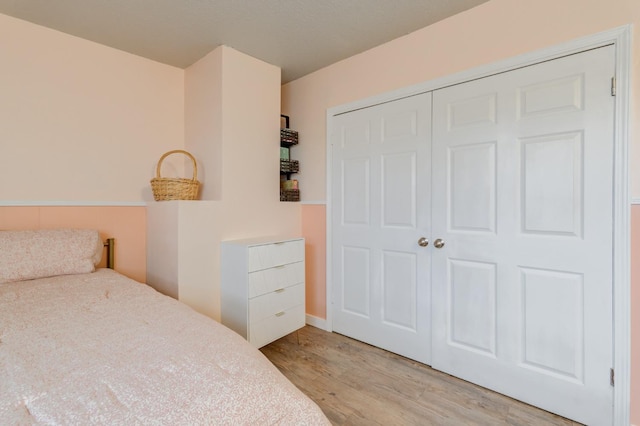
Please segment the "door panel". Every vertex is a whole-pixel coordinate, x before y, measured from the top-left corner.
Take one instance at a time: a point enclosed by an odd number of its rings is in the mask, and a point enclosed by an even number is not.
[[[583,132],[570,132],[552,135],[541,135],[521,139],[522,153],[522,180],[523,184],[522,211],[522,232],[532,234],[550,234],[582,237],[582,218],[583,212],[582,195],[584,190],[583,173],[584,169],[583,142]]]
[[[582,274],[520,268],[520,272],[523,295],[522,317],[523,329],[523,365],[542,373],[581,383],[584,377],[582,357],[584,350],[584,310],[583,303],[584,283]]]
[[[416,152],[408,152],[410,153],[390,154],[384,154],[381,156],[382,166],[382,227],[401,227],[409,229],[415,229],[416,225],[416,178],[417,174],[416,167]],[[397,190],[400,188],[408,190]]]
[[[415,253],[393,251],[389,250],[383,250],[382,255],[382,290],[383,294],[382,301],[382,320],[385,324],[397,327],[401,327],[413,332],[417,332],[416,321],[416,288],[417,282],[416,277],[417,263]]]
[[[443,238],[446,246],[432,250],[433,322],[432,361],[433,367],[548,410],[588,424],[610,424],[612,417],[612,389],[609,383],[609,370],[612,366],[612,252],[613,100],[610,94],[610,79],[614,74],[613,47],[606,47],[435,91],[433,99],[433,207],[432,238]]]
[[[449,308],[451,321],[449,333],[451,337],[451,344],[463,347],[468,350],[490,357],[495,357],[496,351],[496,311],[497,303],[496,296],[497,280],[496,273],[497,265],[492,263],[467,261],[453,259],[449,259]]]
[[[370,306],[369,302],[371,285],[370,274],[370,250],[362,247],[355,247],[343,246],[341,262],[344,272],[342,278],[341,311],[353,315],[369,318],[370,312]]]
[[[495,233],[496,227],[496,146],[495,142],[455,146],[450,150],[447,161],[449,173],[448,179],[449,221],[452,231],[475,231]]]
[[[335,117],[332,137],[333,153],[333,192],[335,197],[332,210],[333,230],[333,330],[425,363],[430,363],[430,304],[429,257],[427,248],[418,246],[417,241],[427,230],[430,219],[430,145],[431,94],[423,94],[387,104],[378,105]]]
[[[547,114],[555,114],[567,112],[582,111],[584,106],[583,97],[584,77],[583,73],[575,75],[556,79],[546,80],[517,88],[517,106],[519,114],[517,118],[527,118],[538,115]]]
[[[342,220],[345,224],[352,225],[368,225],[370,221],[370,203],[369,199],[370,185],[369,170],[370,172],[370,163],[368,158],[355,158],[342,161],[342,167],[343,184],[342,187]]]

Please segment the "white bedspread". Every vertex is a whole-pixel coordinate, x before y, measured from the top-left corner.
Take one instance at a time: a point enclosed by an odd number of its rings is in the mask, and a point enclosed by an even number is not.
[[[226,425],[329,424],[317,406],[296,388],[258,351],[233,332],[178,302],[105,268],[90,274],[63,276],[0,285],[0,424],[29,424],[190,425],[205,424]]]

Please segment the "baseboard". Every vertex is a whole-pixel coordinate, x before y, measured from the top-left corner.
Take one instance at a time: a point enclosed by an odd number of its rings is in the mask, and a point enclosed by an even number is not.
[[[312,315],[306,314],[306,324],[326,331],[327,330],[326,325],[326,319],[320,318]]]

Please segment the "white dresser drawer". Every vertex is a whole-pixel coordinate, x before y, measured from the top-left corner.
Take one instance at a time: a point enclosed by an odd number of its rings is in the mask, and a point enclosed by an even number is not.
[[[305,313],[304,304],[301,304],[284,311],[279,315],[273,315],[260,321],[250,324],[249,340],[254,346],[259,348],[292,332],[301,328],[305,325]]]
[[[300,284],[286,288],[276,291],[254,298],[249,301],[249,322],[252,323],[258,322],[270,317],[278,314],[305,302],[304,284]]]
[[[257,271],[252,272],[248,274],[249,286],[249,298],[252,298],[275,291],[276,290],[288,287],[304,282],[305,276],[304,261],[294,263]]]
[[[248,271],[251,272],[291,263],[304,261],[304,239],[299,239],[252,246],[248,248]]]
[[[235,240],[222,241],[221,248],[220,318],[222,323],[245,338],[254,346],[259,348],[304,326],[306,321],[305,308],[305,239],[298,237],[258,237]]]

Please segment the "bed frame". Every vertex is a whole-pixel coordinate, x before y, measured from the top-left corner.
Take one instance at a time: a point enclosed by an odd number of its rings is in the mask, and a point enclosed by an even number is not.
[[[110,269],[114,269],[115,260],[114,257],[114,253],[115,239],[113,238],[108,238],[104,243],[104,247],[106,247],[106,267]]]

